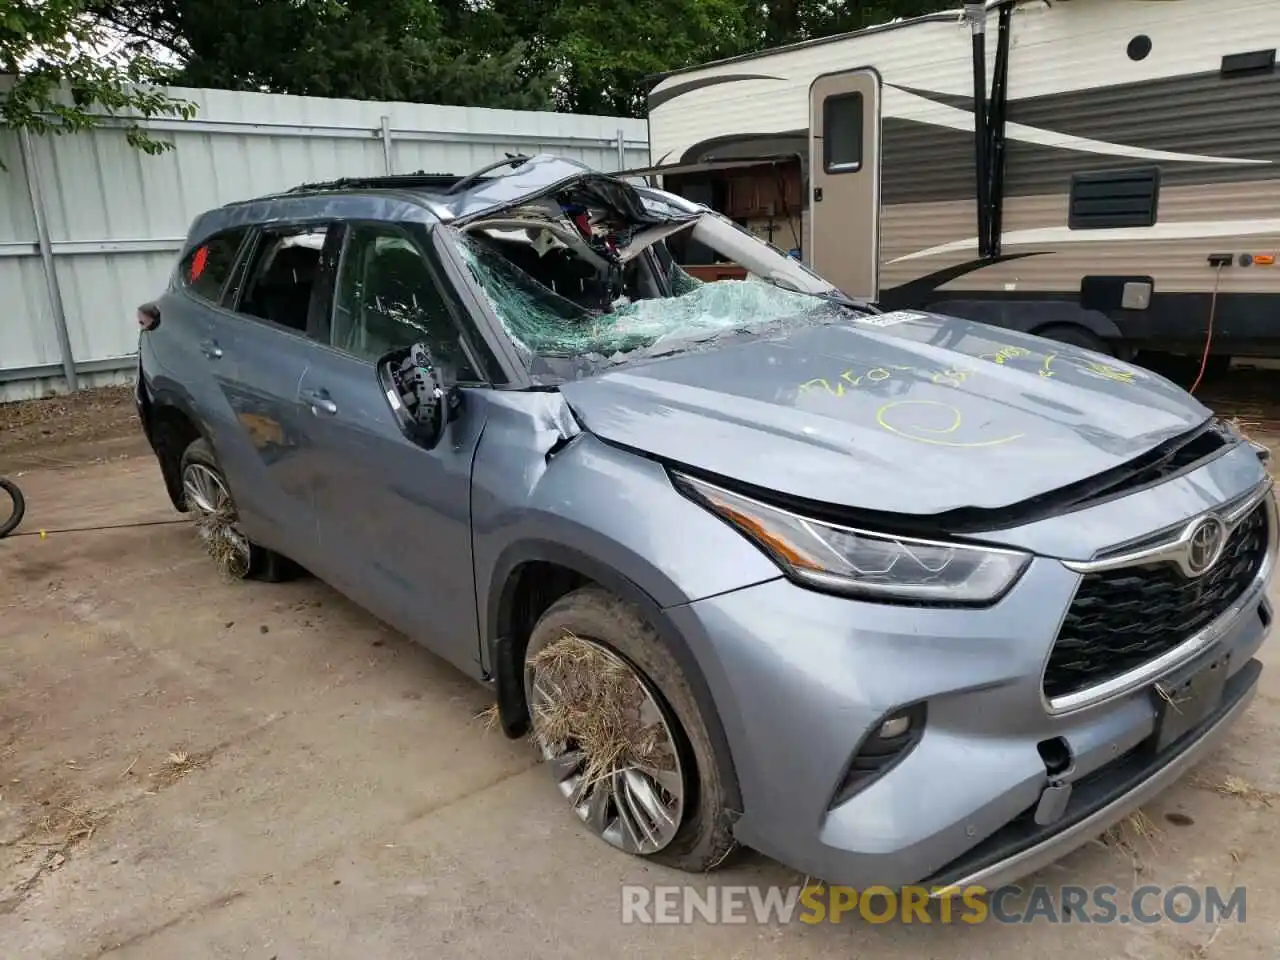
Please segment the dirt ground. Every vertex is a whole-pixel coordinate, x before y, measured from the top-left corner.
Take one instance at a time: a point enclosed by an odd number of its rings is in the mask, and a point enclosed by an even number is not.
[[[1280,733],[1280,659],[1269,645],[1260,695],[1225,747],[1107,842],[1091,844],[1033,879],[1048,884],[1246,886],[1248,911],[1244,924],[873,925],[852,917],[841,924],[638,926],[621,923],[621,885],[683,883],[688,877],[616,853],[582,830],[525,744],[508,741],[476,719],[488,704],[485,691],[314,580],[272,585],[223,581],[166,500],[155,461],[138,435],[126,390],[81,397],[0,409],[0,473],[18,477],[30,507],[18,534],[0,543],[0,958],[251,958],[569,957],[802,958],[870,956],[921,960],[993,957],[1274,958],[1280,946],[1280,838],[1271,796],[1280,794],[1274,746]],[[748,855],[726,871],[695,884],[798,884],[802,879],[760,856]],[[1212,401],[1280,450],[1280,425],[1244,390]]]

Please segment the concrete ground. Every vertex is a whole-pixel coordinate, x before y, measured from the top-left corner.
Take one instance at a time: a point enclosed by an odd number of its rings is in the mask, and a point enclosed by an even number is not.
[[[37,422],[18,422],[0,446],[0,471],[18,476],[30,503],[20,534],[0,543],[0,958],[215,958],[616,957],[752,958],[777,957],[985,958],[989,956],[1272,959],[1280,946],[1280,838],[1270,795],[1280,792],[1274,745],[1280,732],[1280,667],[1272,645],[1258,700],[1223,749],[1107,842],[1093,843],[1034,879],[1049,884],[1247,886],[1247,919],[1243,924],[874,925],[851,916],[842,924],[624,926],[619,903],[622,884],[675,884],[691,879],[615,852],[586,833],[568,811],[526,743],[509,742],[474,718],[488,705],[485,691],[313,579],[282,585],[225,582],[166,501],[156,464],[130,426],[127,408],[113,400],[96,416],[122,430],[84,428],[74,444],[58,446]],[[795,884],[804,879],[761,857],[748,854],[727,870],[695,884]]]

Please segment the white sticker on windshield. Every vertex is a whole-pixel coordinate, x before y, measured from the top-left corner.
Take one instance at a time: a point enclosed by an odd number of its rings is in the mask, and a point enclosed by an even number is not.
[[[882,326],[887,326],[905,322],[927,319],[929,315],[911,311],[894,311],[875,315],[865,315],[857,317],[857,322],[865,325]]]

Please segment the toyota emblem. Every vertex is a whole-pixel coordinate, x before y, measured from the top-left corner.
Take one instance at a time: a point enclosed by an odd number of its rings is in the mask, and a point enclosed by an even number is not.
[[[1211,515],[1203,518],[1191,529],[1187,538],[1185,559],[1186,569],[1190,575],[1198,577],[1210,569],[1220,557],[1226,541],[1226,528],[1219,518]]]

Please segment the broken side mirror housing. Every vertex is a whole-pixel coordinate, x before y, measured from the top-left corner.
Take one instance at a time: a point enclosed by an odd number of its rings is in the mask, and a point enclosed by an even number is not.
[[[379,365],[380,377],[388,403],[401,429],[410,440],[426,449],[432,449],[440,442],[448,422],[455,417],[460,399],[424,343],[417,343],[406,349],[397,350],[385,357]]]

